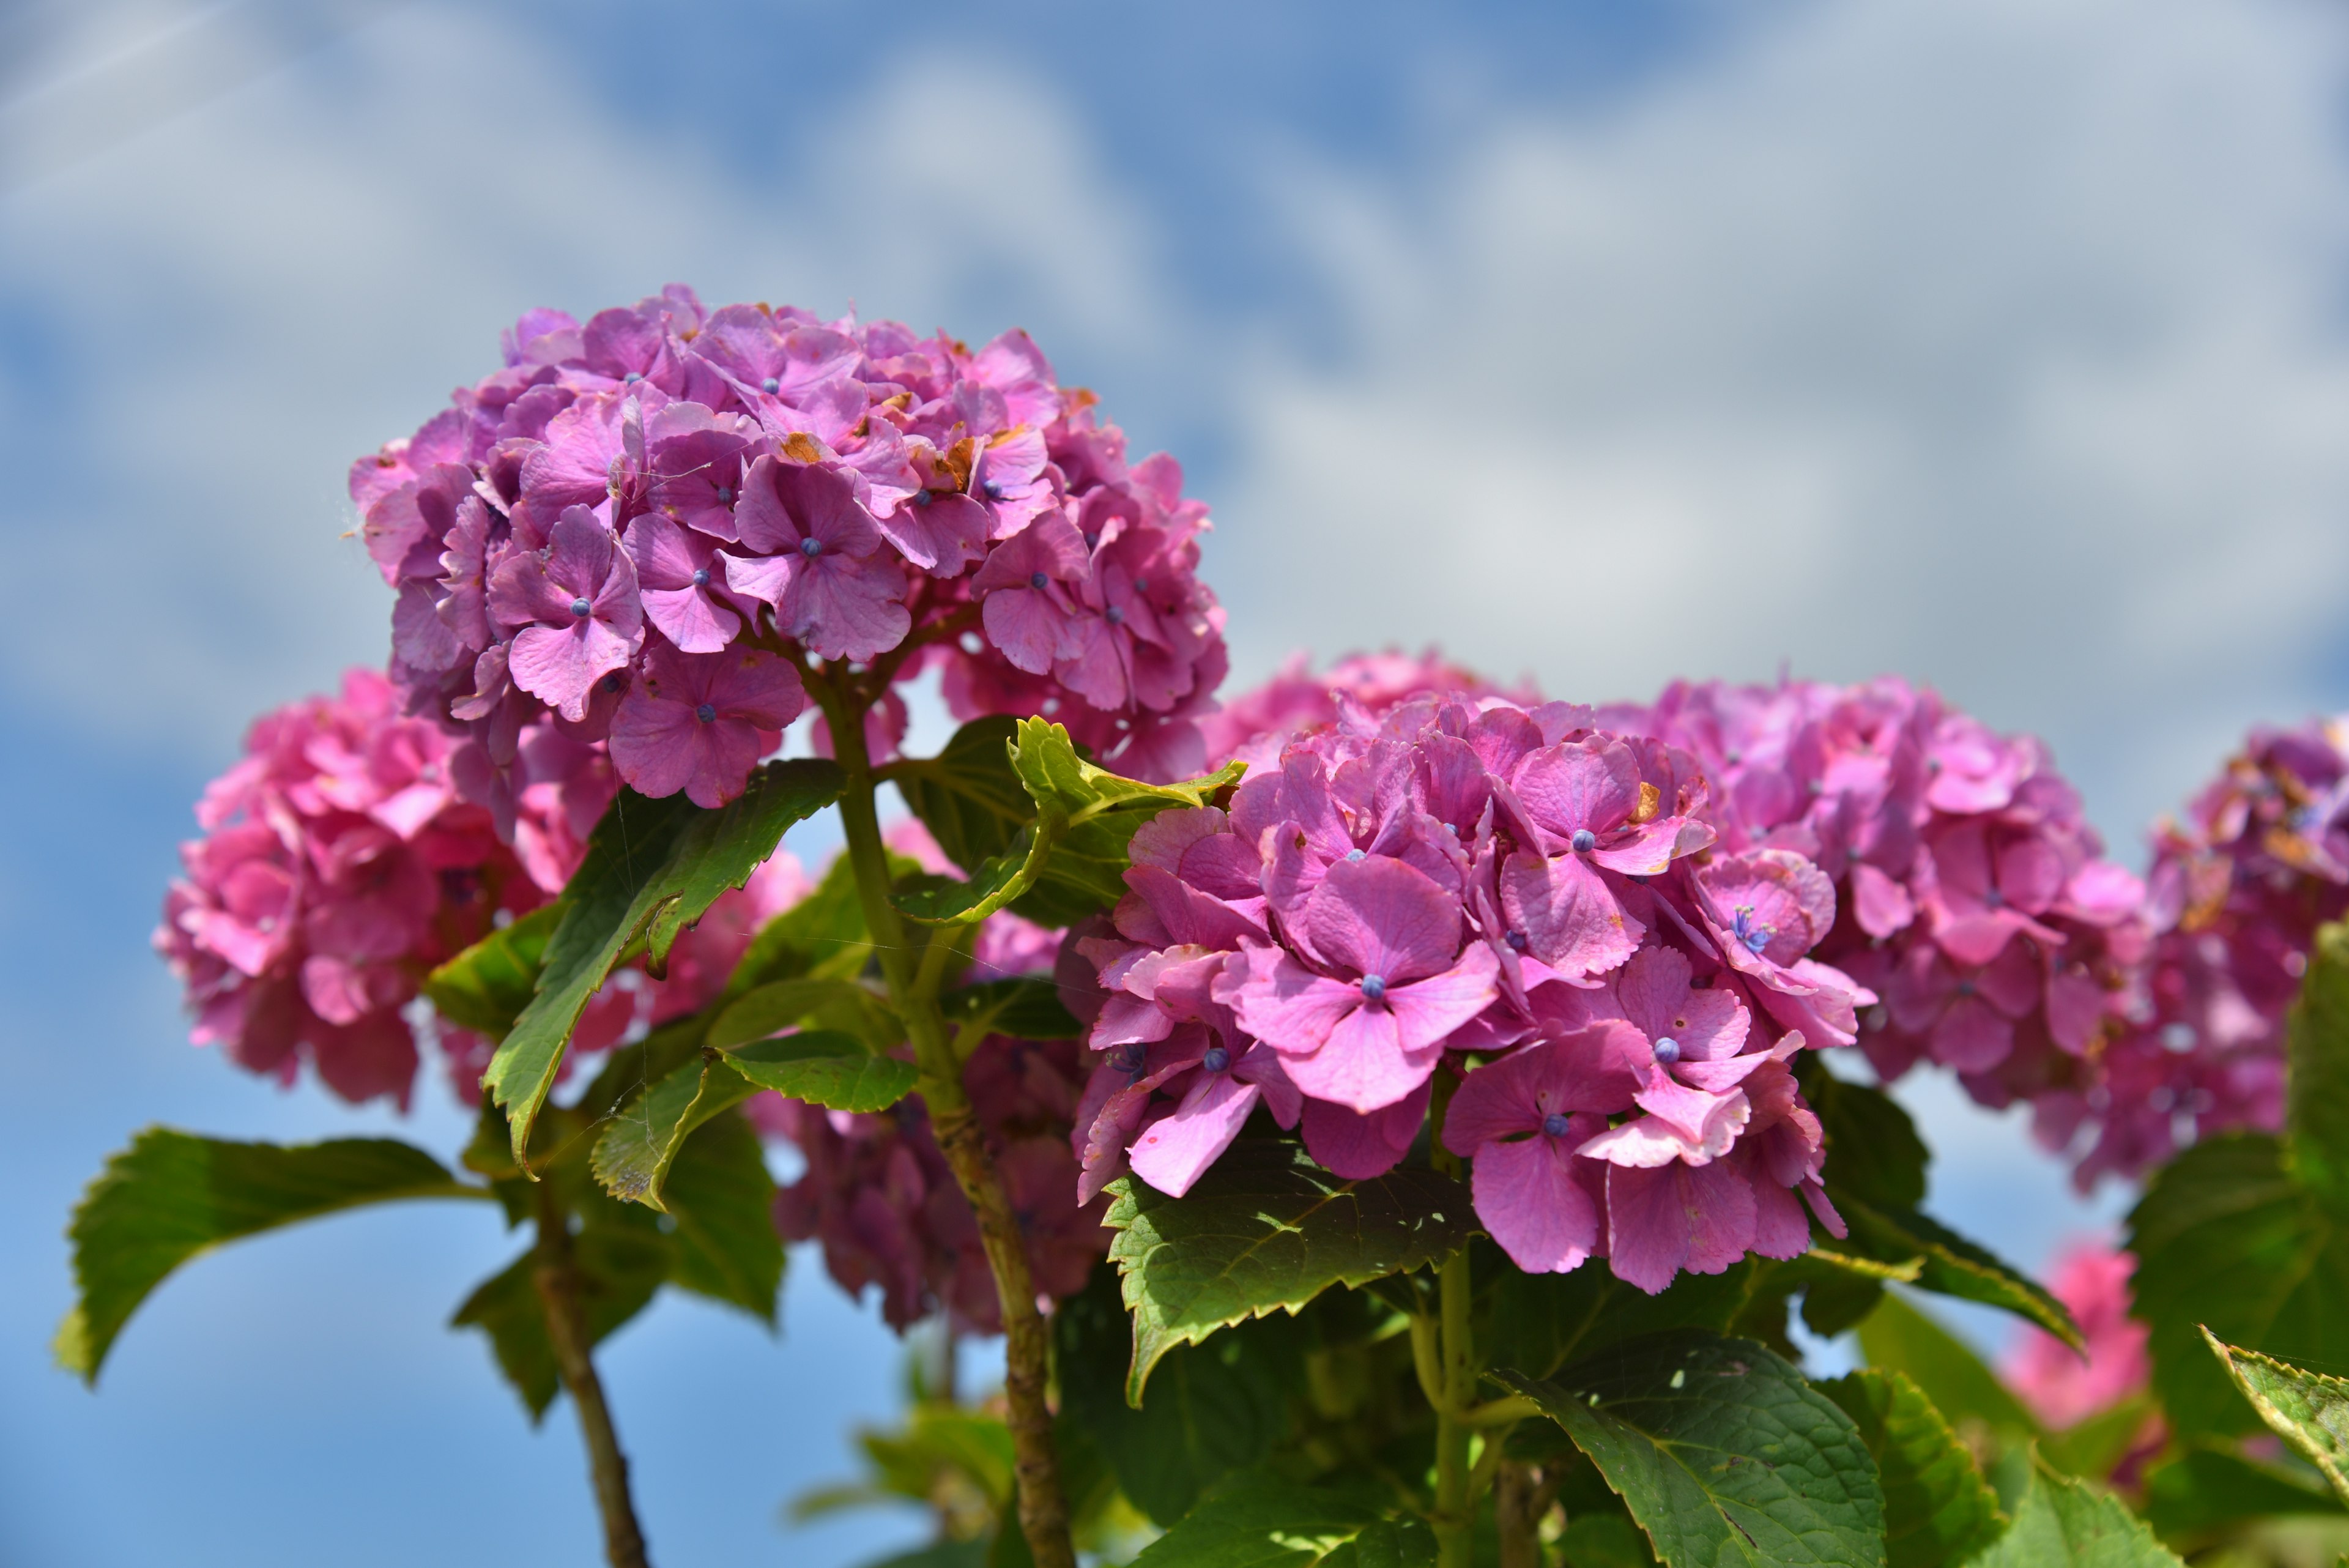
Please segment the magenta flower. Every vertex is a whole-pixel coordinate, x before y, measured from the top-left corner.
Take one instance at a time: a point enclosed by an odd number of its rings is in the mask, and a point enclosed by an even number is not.
[[[1042,515],[995,548],[972,581],[972,592],[981,596],[982,621],[988,640],[1019,670],[1039,676],[1050,671],[1077,612],[1070,585],[1081,583],[1090,570],[1090,559],[1075,528],[1062,515]]]
[[[657,513],[647,513],[629,524],[624,540],[636,573],[645,616],[682,653],[714,653],[725,648],[740,628],[741,618],[726,603],[720,584],[725,574],[714,540],[688,531]]]
[[[2086,1342],[2085,1357],[2045,1331],[2028,1326],[1999,1366],[2000,1376],[2052,1431],[2069,1428],[2147,1390],[2150,1373],[2147,1325],[2129,1316],[2134,1256],[2094,1241],[2073,1244],[2059,1259],[2049,1280],[2049,1291],[2071,1311]]]
[[[872,517],[856,503],[847,479],[830,470],[762,457],[750,469],[735,517],[746,554],[724,553],[730,587],[774,607],[778,628],[824,659],[869,659],[896,645],[910,628],[903,571],[884,554],[885,542]]]
[[[1609,1116],[1628,1105],[1638,1057],[1646,1054],[1646,1044],[1627,1028],[1601,1025],[1526,1047],[1468,1074],[1454,1097],[1443,1127],[1445,1147],[1473,1160],[1472,1190],[1476,1210],[1486,1230],[1518,1266],[1531,1272],[1568,1272],[1605,1248],[1604,1193],[1608,1167],[1578,1154],[1579,1147],[1606,1130]]]
[[[574,721],[584,718],[591,691],[601,676],[626,668],[643,640],[642,614],[633,565],[608,530],[585,507],[574,506],[564,512],[551,531],[551,548],[543,559],[534,553],[517,555],[500,565],[490,592],[491,611],[504,624],[521,628],[513,636],[509,665],[514,683]]]
[[[609,742],[613,761],[623,777],[642,793],[660,797],[683,789],[697,805],[714,809],[740,794],[751,764],[779,745],[781,732],[806,705],[800,674],[789,662],[761,649],[745,648],[719,654],[692,655],[657,647],[647,658],[614,720]]]
[[[1414,1092],[1432,1072],[1447,1038],[1495,1000],[1497,961],[1481,942],[1463,947],[1460,905],[1422,871],[1384,857],[1339,861],[1303,903],[1302,930],[1331,973],[1316,972],[1285,953],[1257,949],[1244,981],[1223,983],[1242,1025],[1280,1054],[1288,1075],[1304,1093],[1364,1112],[1375,1111]]]

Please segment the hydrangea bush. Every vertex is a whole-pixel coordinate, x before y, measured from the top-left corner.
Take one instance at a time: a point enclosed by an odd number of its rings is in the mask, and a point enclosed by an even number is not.
[[[943,1562],[1231,1563],[2169,1563],[2178,1552],[2281,1563],[2276,1515],[2328,1542],[2349,1529],[2339,1284],[2349,1263],[2349,766],[2333,729],[2262,732],[2156,841],[2144,879],[2112,859],[2048,753],[1907,682],[1674,683],[1651,702],[1553,701],[1424,655],[1362,655],[1224,696],[1223,613],[1196,575],[1206,510],[1015,331],[986,344],[671,289],[587,319],[534,310],[506,336],[502,366],[350,471],[361,536],[392,592],[389,663],[255,722],[243,758],[208,790],[155,941],[186,985],[195,1039],[254,1072],[406,1106],[429,1052],[480,1124],[455,1162],[388,1137],[271,1147],[150,1128],[109,1163],[73,1220],[79,1297],[57,1353],[91,1379],[139,1302],[181,1262],[218,1242],[349,1206],[411,1198],[496,1202],[529,1244],[458,1309],[534,1417],[569,1397],[613,1563],[650,1561],[595,1346],[669,1286],[773,1322],[787,1241],[815,1244],[837,1283],[948,1353],[860,1490],[932,1504]],[[2126,1251],[2079,1251],[2044,1285],[1930,1216],[1926,1145],[1885,1084],[1944,1072],[1988,1107],[2018,1105],[2081,1183],[2142,1183]],[[2022,1320],[2002,1383],[1920,1300],[1970,1300]],[[1004,1335],[1003,1389],[967,1402],[949,1370],[958,1338]],[[925,679],[962,726],[935,755],[908,753],[906,683]],[[781,842],[830,811],[843,847],[811,874]],[[1819,1338],[1851,1333],[1861,1369],[1817,1378]]]

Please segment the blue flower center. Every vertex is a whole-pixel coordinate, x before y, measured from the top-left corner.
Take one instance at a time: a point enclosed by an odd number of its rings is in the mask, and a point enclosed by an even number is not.
[[[626,374],[623,379],[625,384],[632,385],[644,379],[642,374],[631,371]]]
[[[1959,981],[1955,987],[1955,993],[1961,997],[1971,997],[1976,994],[1976,983],[1971,980],[1963,980]]]
[[[1146,1065],[1146,1049],[1137,1043],[1127,1043],[1115,1047],[1111,1055],[1111,1064],[1117,1070],[1137,1079],[1142,1075]]]
[[[715,498],[721,504],[730,505],[736,498],[736,493],[732,487],[725,485],[715,486]]]
[[[1229,1066],[1229,1051],[1220,1044],[1209,1047],[1203,1055],[1201,1065],[1209,1073],[1221,1073]]]
[[[708,587],[711,580],[711,573],[707,567],[698,568],[692,573],[691,580],[695,587]]]
[[[1568,1135],[1571,1125],[1568,1116],[1559,1112],[1550,1112],[1544,1116],[1541,1126],[1542,1133],[1552,1138],[1562,1138]]]
[[[1358,847],[1350,850],[1344,858],[1350,863],[1357,863],[1364,860],[1366,852],[1362,849]]]
[[[1653,1058],[1660,1064],[1668,1065],[1677,1062],[1682,1055],[1682,1049],[1676,1039],[1668,1036],[1657,1038],[1652,1044]]]
[[[1526,933],[1521,930],[1513,929],[1506,932],[1504,939],[1507,946],[1514,950],[1520,952],[1526,951],[1529,945],[1529,939]]]
[[[574,597],[570,607],[571,611],[575,618],[585,618],[590,615],[593,607],[590,600],[585,597]]]
[[[616,693],[621,691],[625,683],[624,678],[620,672],[613,671],[604,677],[601,683],[602,690],[608,693]]]
[[[981,485],[982,493],[990,501],[1001,501],[1003,494],[1002,486],[992,481],[986,481]]]
[[[1049,580],[1046,575],[1040,570],[1031,574],[1030,580],[1030,587],[1037,590],[1041,590],[1045,588]]]
[[[1753,905],[1739,905],[1734,909],[1733,933],[1742,944],[1751,952],[1756,955],[1762,954],[1776,933],[1775,926],[1755,923],[1753,919],[1754,912]]]
[[[763,379],[761,384],[762,391],[771,395],[778,393],[780,389],[780,381],[778,378],[772,377],[768,377]]]
[[[1994,886],[1987,888],[1983,895],[1983,902],[1986,908],[1995,909],[2002,908],[2006,902],[2005,897],[2000,889]]]
[[[1387,983],[1383,977],[1376,974],[1363,976],[1360,983],[1361,992],[1366,1002],[1378,1002],[1383,999],[1387,991]]]
[[[1085,531],[1082,536],[1086,546],[1089,551],[1097,547],[1100,536],[1098,531]]]
[[[918,507],[926,507],[931,504],[933,497],[931,492],[926,487],[916,491],[912,499],[915,505]]]
[[[802,540],[798,547],[802,556],[812,560],[821,556],[823,548],[822,542],[812,535]]]
[[[1111,626],[1119,626],[1124,622],[1125,617],[1121,607],[1113,605],[1107,607],[1104,612],[1104,618]]]
[[[697,706],[695,712],[697,719],[704,724],[714,722],[718,712],[711,703],[704,702]]]
[[[1587,828],[1575,830],[1571,837],[1571,848],[1577,853],[1588,853],[1595,849],[1597,841],[1595,832]]]

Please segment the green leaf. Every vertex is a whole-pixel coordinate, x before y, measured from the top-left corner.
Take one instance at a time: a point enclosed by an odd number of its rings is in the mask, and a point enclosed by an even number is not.
[[[758,1135],[742,1115],[716,1116],[683,1143],[662,1185],[662,1199],[674,1222],[672,1283],[740,1309],[773,1327],[786,1255],[773,1220],[774,1182],[767,1168]]]
[[[1805,1098],[1820,1119],[1826,1147],[1825,1181],[1838,1207],[1847,1195],[1880,1209],[1896,1212],[1919,1209],[1926,1197],[1928,1152],[1907,1111],[1880,1090],[1835,1078],[1815,1057],[1803,1058],[1801,1076]]]
[[[1020,722],[1010,755],[1012,766],[1036,805],[1039,823],[1052,828],[1049,853],[1032,888],[1011,905],[1017,913],[1048,926],[1062,926],[1115,903],[1126,891],[1123,878],[1131,839],[1139,827],[1164,810],[1217,804],[1245,772],[1244,763],[1233,763],[1206,778],[1158,786],[1120,777],[1081,760],[1064,728],[1034,717]]]
[[[1464,1244],[1474,1222],[1465,1186],[1426,1170],[1402,1167],[1369,1181],[1345,1182],[1323,1169],[1294,1141],[1242,1138],[1178,1201],[1129,1175],[1109,1184],[1114,1199],[1103,1222],[1116,1231],[1109,1254],[1121,1269],[1123,1298],[1134,1319],[1134,1345],[1126,1394],[1138,1406],[1153,1367],[1174,1345],[1202,1341],[1221,1326],[1282,1309],[1292,1314],[1332,1284],[1352,1285],[1427,1265]]]
[[[426,995],[443,1020],[496,1040],[503,1038],[533,995],[545,949],[561,917],[561,905],[549,903],[487,936],[431,971],[422,985]]]
[[[1029,1040],[1057,1040],[1077,1038],[1083,1029],[1063,1003],[1057,985],[1048,978],[1022,976],[983,982],[947,992],[938,999],[947,1021],[971,1028],[978,1034],[991,1033]]]
[[[803,975],[763,984],[746,992],[719,1012],[710,1025],[705,1043],[716,1049],[730,1050],[773,1036],[787,1029],[809,1025],[852,1035],[874,1048],[885,1048],[903,1036],[885,1003],[864,986],[849,980],[818,975]]]
[[[1888,1557],[1891,1568],[1954,1568],[1998,1536],[2007,1522],[1972,1455],[1914,1382],[1900,1373],[1861,1370],[1816,1386],[1849,1416],[1876,1463],[1885,1496]]]
[[[936,758],[900,760],[885,770],[913,813],[927,827],[948,860],[973,875],[983,862],[1006,851],[1017,832],[1037,814],[1008,755],[1019,724],[1013,717],[990,715],[963,724]]]
[[[730,1002],[761,984],[812,973],[851,979],[865,968],[872,949],[851,861],[842,855],[806,898],[771,919],[755,936],[730,976],[721,1001]],[[892,873],[919,869],[912,861],[891,857]]]
[[[2043,1466],[2035,1469],[2016,1507],[2013,1525],[1989,1550],[1974,1561],[1973,1568],[2183,1568],[2178,1560],[2116,1499],[2082,1482],[2054,1474]]]
[[[653,1084],[613,1115],[598,1138],[590,1159],[590,1171],[605,1191],[616,1199],[665,1211],[661,1187],[688,1137],[703,1123],[749,1098],[757,1090],[719,1054],[705,1050],[700,1060],[687,1063]]]
[[[1034,887],[1053,852],[1061,825],[1057,815],[1046,815],[1022,827],[1004,852],[981,863],[966,881],[941,877],[922,878],[894,895],[894,901],[908,917],[926,924],[977,922],[1011,905]]]
[[[2244,1521],[2272,1516],[2337,1514],[2344,1511],[2339,1497],[2281,1467],[2258,1461],[2199,1440],[2171,1459],[2147,1472],[2144,1517],[2164,1542],[2181,1552],[2194,1552]]]
[[[1917,1288],[1998,1307],[2023,1317],[2076,1347],[2085,1343],[2069,1311],[2036,1282],[1973,1242],[1917,1211],[1894,1212],[1878,1210],[1859,1199],[1830,1193],[1851,1232],[1841,1251],[1889,1263],[1921,1262],[1914,1280]]]
[[[1661,1562],[1670,1565],[1816,1563],[1876,1568],[1885,1561],[1885,1499],[1873,1459],[1850,1418],[1780,1356],[1755,1342],[1681,1329],[1630,1341],[1545,1381],[1501,1370],[1492,1376],[1540,1407],[1593,1461],[1649,1537]]]
[[[625,787],[592,835],[585,859],[557,905],[563,911],[546,948],[536,992],[501,1044],[483,1080],[509,1117],[515,1159],[526,1168],[530,1129],[552,1086],[573,1030],[588,1002],[635,941],[648,941],[647,968],[658,976],[678,929],[698,919],[723,891],[741,885],[773,852],[787,827],[836,800],[845,775],[828,759],[797,759],[769,763],[752,773],[742,795],[718,811],[701,811],[681,794],[651,801]]]
[[[1533,1377],[1547,1377],[1569,1361],[1586,1358],[1622,1341],[1668,1328],[1728,1329],[1747,1304],[1756,1272],[1753,1261],[1742,1261],[1720,1275],[1679,1274],[1662,1293],[1652,1296],[1618,1279],[1600,1263],[1562,1273],[1528,1273],[1509,1264],[1501,1253],[1478,1245],[1476,1275],[1494,1280],[1490,1324],[1477,1341],[1488,1364],[1508,1366]]]
[[[397,1139],[353,1138],[289,1146],[214,1139],[154,1126],[112,1157],[86,1191],[68,1227],[78,1299],[57,1333],[55,1348],[58,1364],[93,1384],[111,1345],[136,1308],[176,1267],[224,1242],[360,1205],[421,1198],[487,1199],[488,1189],[461,1182],[429,1155]]]
[[[2128,1247],[2139,1262],[2132,1281],[2133,1314],[2149,1324],[2154,1386],[2177,1431],[2235,1435],[2259,1430],[2258,1417],[2204,1345],[2202,1327],[2230,1345],[2313,1366],[2349,1366],[2349,1239],[2287,1168],[2279,1140],[2261,1135],[2231,1135],[2200,1142],[2156,1172],[2131,1216]]]
[[[559,1375],[536,1282],[537,1251],[534,1247],[476,1288],[453,1316],[450,1327],[478,1327],[488,1336],[496,1362],[536,1423],[559,1392]],[[668,1271],[672,1251],[659,1234],[631,1226],[589,1224],[573,1238],[573,1261],[592,1347],[624,1324],[650,1302]]]
[[[2223,1343],[2205,1328],[2202,1336],[2266,1425],[2316,1467],[2344,1501],[2349,1501],[2349,1381],[2320,1374]]]
[[[1993,1431],[2036,1436],[2038,1423],[1974,1352],[1936,1321],[1916,1308],[1897,1293],[1888,1292],[1876,1312],[1858,1327],[1862,1349],[1870,1366],[1907,1376],[1943,1416],[1953,1423],[1978,1420]]]
[[[2135,1446],[2158,1407],[2148,1396],[2136,1395],[2041,1439],[2041,1459],[2061,1473],[2105,1482]]]
[[[725,1054],[724,1061],[750,1084],[833,1110],[870,1113],[885,1109],[911,1092],[918,1075],[914,1064],[872,1054],[849,1036],[822,1032],[809,1032],[751,1044]]]
[[[1392,1521],[1364,1501],[1335,1490],[1289,1484],[1267,1476],[1251,1475],[1216,1490],[1133,1559],[1133,1568],[1311,1568],[1325,1563],[1339,1568],[1433,1568],[1435,1553],[1433,1535],[1420,1521]]]
[[[2334,923],[2318,929],[2302,990],[2288,1021],[2289,1091],[2286,1140],[2288,1167],[2335,1219],[2349,1222],[2349,924]]]
[[[1232,1470],[1252,1469],[1289,1433],[1289,1397],[1299,1387],[1303,1355],[1293,1319],[1278,1318],[1248,1323],[1166,1355],[1154,1374],[1143,1407],[1135,1410],[1123,1397],[1133,1341],[1113,1269],[1097,1268],[1085,1291],[1063,1303],[1053,1317],[1057,1374],[1064,1414],[1088,1432],[1103,1452],[1125,1496],[1155,1523],[1169,1527],[1189,1511],[1205,1489]]]

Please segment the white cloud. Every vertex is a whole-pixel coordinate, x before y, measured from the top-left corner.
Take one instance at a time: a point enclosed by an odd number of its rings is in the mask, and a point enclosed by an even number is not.
[[[1930,680],[2003,726],[2049,733],[2108,825],[2133,825],[2181,793],[2251,718],[2296,718],[2322,695],[2314,670],[2349,621],[2349,355],[2336,299],[2349,254],[2349,162],[2336,113],[2348,61],[2340,19],[2296,5],[2180,1],[1899,6],[1824,0],[1748,32],[1706,61],[1596,116],[1496,112],[1486,132],[1441,166],[1376,181],[1290,161],[1282,196],[1350,327],[1335,366],[1257,365],[1250,478],[1224,507],[1223,585],[1247,668],[1301,641],[1321,649],[1431,639],[1505,674],[1530,666],[1560,695],[1642,695],[1676,672],[1767,679],[1780,664],[1837,679],[1896,670]]]
[[[347,461],[428,417],[453,384],[495,367],[496,332],[526,305],[552,302],[586,312],[686,277],[713,300],[768,297],[988,332],[1019,311],[1062,352],[1131,353],[1160,331],[1137,210],[1116,196],[1060,99],[1017,74],[900,67],[793,148],[781,124],[767,169],[734,173],[688,134],[629,123],[582,90],[557,56],[481,15],[418,5],[281,70],[270,38],[236,12],[140,10],[142,27],[201,13],[171,66],[250,86],[0,198],[0,296],[37,302],[70,353],[66,385],[0,392],[18,415],[37,399],[70,410],[62,443],[36,450],[23,417],[0,432],[0,457],[80,477],[10,508],[12,545],[25,580],[88,587],[16,597],[0,632],[13,686],[94,728],[185,742],[218,757],[251,713],[329,682],[343,665],[383,657],[389,600],[355,539],[341,482]],[[75,83],[74,114],[95,121],[147,80],[140,72],[98,72]],[[980,161],[943,160],[921,139],[949,124]],[[107,47],[143,36],[117,11],[91,10]],[[100,40],[65,38],[56,48],[66,58],[109,58]]]

